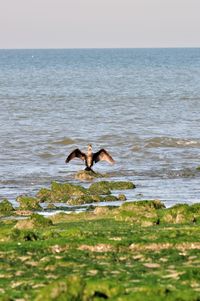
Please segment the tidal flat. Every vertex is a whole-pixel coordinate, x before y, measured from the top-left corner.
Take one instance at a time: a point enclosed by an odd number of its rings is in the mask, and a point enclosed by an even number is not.
[[[19,219],[18,209],[13,208],[7,200],[2,201],[0,208],[1,215],[0,226],[0,300],[6,301],[17,300],[74,301],[107,300],[139,300],[196,301],[200,299],[200,204],[189,205],[185,204],[179,204],[167,209],[160,200],[124,202],[119,207],[111,206],[100,207],[97,200],[92,210],[79,213],[59,213],[46,218],[35,211],[42,202],[51,203],[57,201],[69,202],[69,200],[93,196],[112,196],[112,189],[134,189],[134,184],[100,181],[98,186],[95,182],[87,189],[82,187],[69,184],[52,183],[51,188],[41,190],[34,198],[22,196],[18,199],[21,210],[29,210],[29,216],[24,219]],[[65,191],[70,191],[71,195]],[[7,218],[12,215],[12,219]]]

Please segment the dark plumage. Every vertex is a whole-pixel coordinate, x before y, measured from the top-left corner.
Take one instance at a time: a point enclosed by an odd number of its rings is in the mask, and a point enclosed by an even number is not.
[[[93,164],[98,162],[102,160],[104,160],[112,164],[115,163],[115,162],[108,152],[104,149],[100,149],[98,152],[94,153],[92,151],[92,146],[90,145],[88,145],[88,149],[87,154],[79,150],[78,148],[72,151],[66,159],[65,162],[67,163],[73,159],[75,158],[79,158],[84,161],[86,166],[85,170],[92,171],[93,171],[91,167],[93,166]]]

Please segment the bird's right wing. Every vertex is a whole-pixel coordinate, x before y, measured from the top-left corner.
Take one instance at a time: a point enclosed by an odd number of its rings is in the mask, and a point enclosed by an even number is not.
[[[67,158],[66,157],[65,163],[67,163],[71,160],[75,158],[79,158],[84,161],[86,158],[86,157],[85,153],[81,152],[79,149],[75,149],[75,150],[71,152]]]

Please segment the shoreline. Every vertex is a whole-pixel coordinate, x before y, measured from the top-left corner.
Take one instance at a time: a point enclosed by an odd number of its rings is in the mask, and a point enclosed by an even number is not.
[[[0,283],[0,296],[1,300],[19,299],[40,301],[67,300],[87,301],[104,299],[130,301],[128,300],[185,301],[198,301],[200,296],[199,272],[200,256],[200,241],[199,237],[200,223],[200,204],[192,205],[177,205],[171,208],[166,208],[159,200],[153,201],[125,202],[119,207],[97,207],[92,211],[66,214],[62,212],[46,218],[35,213],[25,219],[15,220],[0,220],[1,229],[0,236],[0,256],[1,260]]]

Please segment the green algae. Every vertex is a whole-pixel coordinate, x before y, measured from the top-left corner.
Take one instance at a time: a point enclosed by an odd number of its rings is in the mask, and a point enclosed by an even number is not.
[[[100,202],[112,202],[120,200],[122,200],[113,195],[105,195],[101,196],[101,195],[92,194],[90,195],[84,195],[77,198],[72,198],[67,201],[67,204],[70,205],[77,205],[88,204]]]
[[[89,190],[90,193],[93,194],[97,194],[106,195],[111,194],[111,192],[109,188],[109,185],[107,181],[98,181],[100,182],[96,182],[90,185]]]
[[[126,200],[126,196],[121,194],[118,198],[113,196],[108,198],[104,196],[111,195],[111,190],[119,190],[134,189],[135,185],[131,182],[127,182],[119,181],[121,182],[101,181],[92,183],[88,189],[87,189],[79,185],[72,184],[68,183],[62,183],[52,182],[50,189],[45,188],[41,188],[39,192],[36,194],[36,198],[41,202],[52,202],[50,203],[62,202],[66,203],[70,205],[79,205],[88,203],[106,201],[106,200],[111,201],[122,200],[122,201]],[[90,171],[86,173],[91,173]]]
[[[81,196],[86,194],[87,192],[87,190],[79,185],[77,185],[66,183],[62,183],[52,182],[51,187],[52,188],[48,189],[42,188],[36,195],[40,202],[66,202],[73,196]]]
[[[15,228],[21,230],[28,229],[39,228],[43,228],[47,227],[52,226],[52,221],[50,219],[46,218],[42,215],[35,213],[33,213],[30,217],[30,218],[20,220],[16,223]]]
[[[51,237],[51,232],[46,233],[40,230],[42,229],[43,230],[52,226],[53,226],[53,224],[51,220],[41,215],[34,213],[28,219],[20,220],[16,223],[12,231],[11,232],[11,237],[12,239],[20,241],[21,240],[27,241],[42,240],[47,238],[45,237]]]
[[[131,202],[127,202],[123,204],[116,210],[115,217],[118,221],[119,220],[131,221],[137,224],[139,224],[143,226],[150,226],[155,224],[155,225],[160,223],[159,213],[159,209],[165,208],[164,204],[158,200],[155,200],[151,201],[143,201]]]
[[[98,195],[84,195],[82,196],[81,196],[77,198],[72,198],[67,201],[67,204],[70,205],[75,205],[88,204],[92,203],[99,202],[103,201],[104,199],[102,196]]]
[[[101,194],[111,194],[111,190],[121,190],[134,189],[135,187],[135,185],[131,182],[120,181],[116,182],[112,181],[98,181],[100,182],[96,182],[90,185],[89,189],[90,193]]]
[[[81,300],[83,293],[85,285],[85,281],[79,277],[77,276],[73,276],[66,278],[54,281],[54,282],[42,289],[36,298],[35,301],[64,301]]]
[[[31,215],[30,219],[33,223],[35,227],[47,227],[52,225],[52,221],[50,219],[46,218],[43,216],[39,214],[38,214],[35,213]]]
[[[200,204],[190,205],[179,205],[166,209],[160,200],[123,203],[119,208],[109,207],[97,207],[91,212],[85,212],[78,214],[61,214],[51,217],[52,223],[43,224],[44,218],[33,216],[29,219],[37,220],[35,229],[17,229],[15,226],[19,221],[1,221],[0,242],[0,299],[15,300],[19,299],[40,301],[41,300],[76,300],[84,301],[109,299],[121,301],[134,300],[141,301],[145,300],[168,301],[198,301],[200,297],[200,273],[199,269],[200,259],[200,239],[199,234],[200,226],[198,222],[200,215]],[[188,212],[194,215],[195,220],[176,218],[177,212],[186,217]],[[164,217],[170,213],[174,217],[171,221]],[[144,218],[149,222],[148,227],[144,222]],[[159,223],[153,222],[160,218]]]
[[[39,203],[39,199],[37,199],[37,198],[24,195],[17,197],[17,203],[18,201],[20,205],[19,208],[21,210],[41,210],[42,208]]]
[[[126,201],[126,196],[123,194],[119,194],[118,196],[118,200],[121,201]]]
[[[9,199],[3,199],[0,203],[0,215],[8,215],[13,214],[14,209],[12,205],[8,200]]]
[[[108,281],[100,280],[97,281],[93,280],[87,282],[82,278],[78,276],[73,276],[69,277],[65,277],[64,279],[60,279],[55,281],[49,285],[42,289],[34,301],[44,301],[42,300],[49,301],[64,301],[81,300],[85,301],[96,300],[100,300],[109,299],[118,296],[124,290],[119,286],[117,286],[113,283]]]
[[[132,189],[136,188],[135,184],[129,181],[110,181],[109,184],[109,188],[112,190],[125,190]]]
[[[167,209],[160,214],[161,222],[176,223],[193,223],[198,222],[200,221],[199,216],[200,212],[200,208],[199,204],[195,204],[191,206],[190,206],[187,204],[179,204]]]

